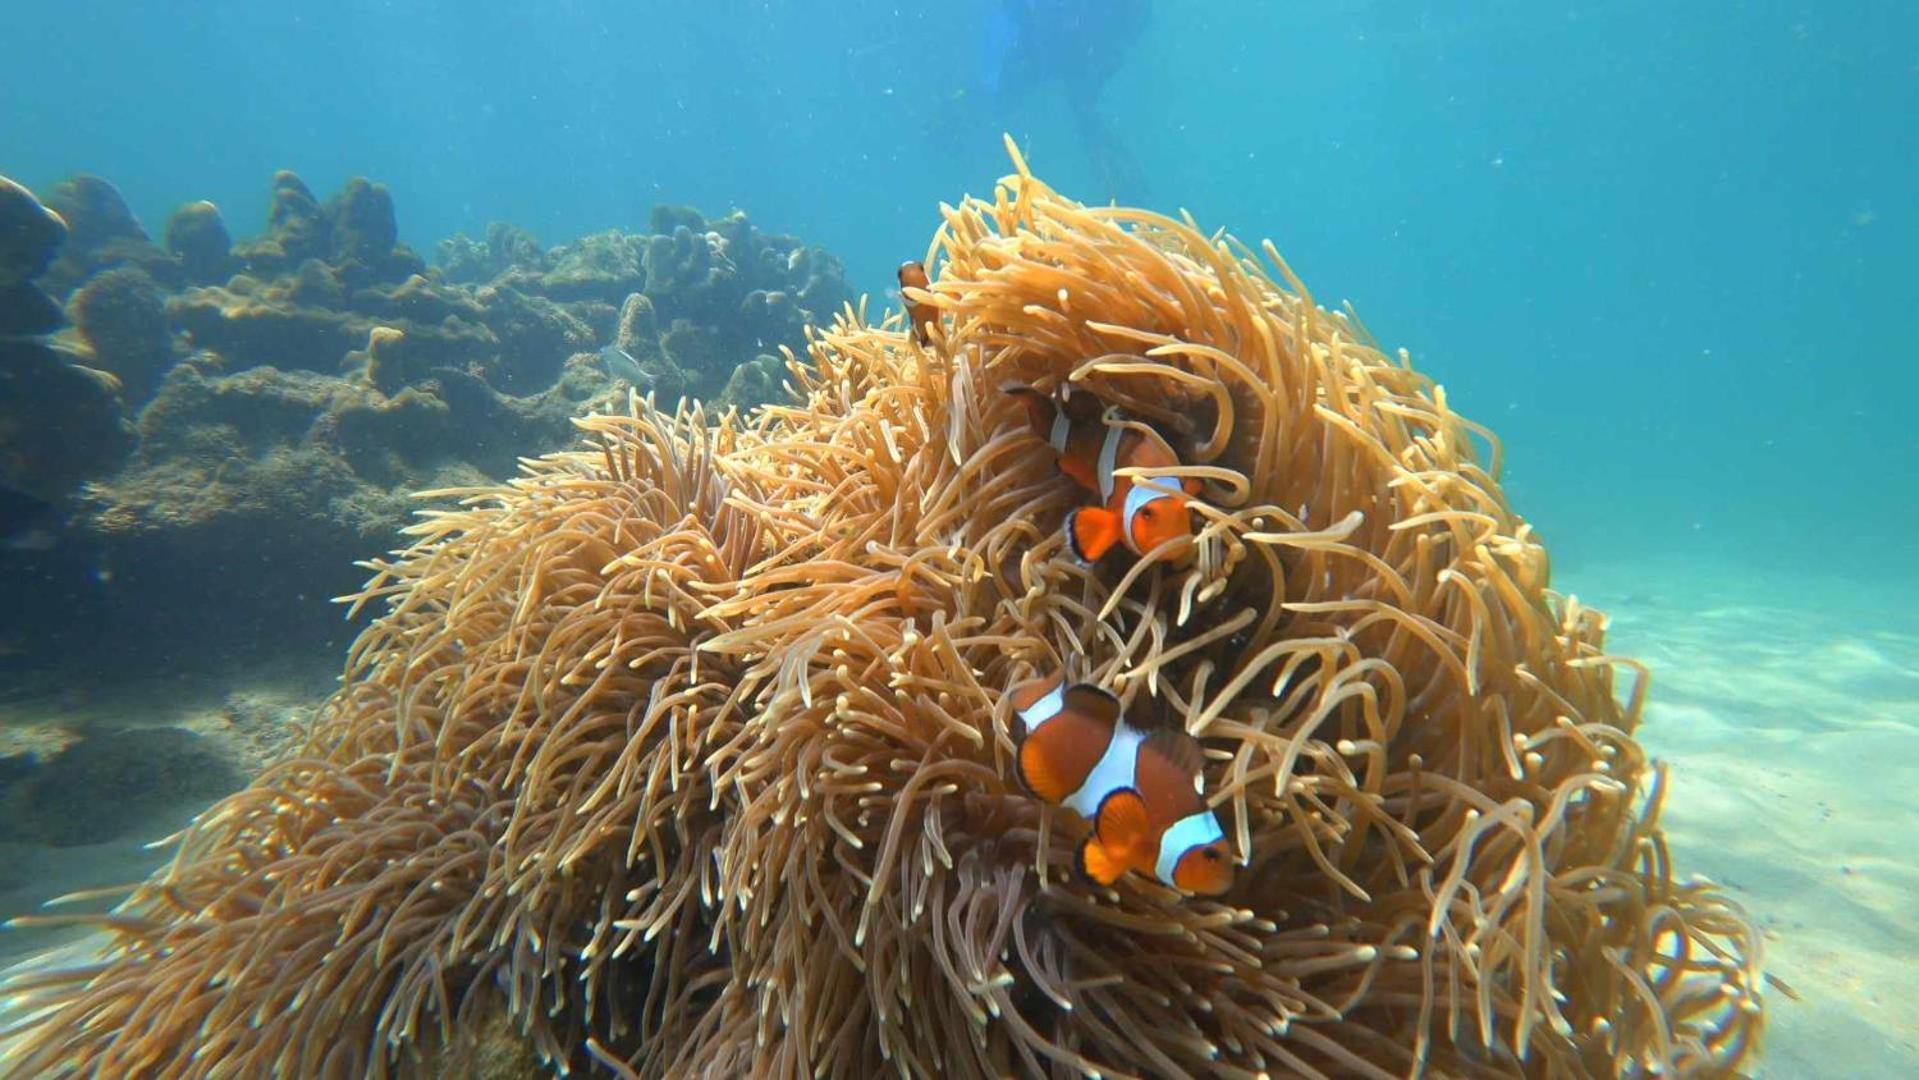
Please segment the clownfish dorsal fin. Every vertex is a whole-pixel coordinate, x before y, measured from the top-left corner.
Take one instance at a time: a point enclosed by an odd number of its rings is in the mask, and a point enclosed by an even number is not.
[[[1063,680],[1064,676],[1057,674],[1052,676],[1036,678],[1015,685],[1008,692],[1011,698],[1015,712],[1022,713],[1033,707],[1055,689]]]
[[[1058,404],[1052,397],[1027,384],[1021,383],[1008,383],[1001,386],[1001,392],[1020,401],[1026,411],[1032,430],[1043,437],[1047,436],[1057,414]]]
[[[1142,752],[1156,753],[1162,756],[1183,775],[1193,778],[1199,777],[1204,767],[1204,753],[1198,740],[1183,730],[1176,728],[1169,727],[1156,730],[1147,735],[1141,746]]]
[[[1120,700],[1110,692],[1093,684],[1082,682],[1071,685],[1063,690],[1063,707],[1109,727],[1117,725],[1121,714]]]

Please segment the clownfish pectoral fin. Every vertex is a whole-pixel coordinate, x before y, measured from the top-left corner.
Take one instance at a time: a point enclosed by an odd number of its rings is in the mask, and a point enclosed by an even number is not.
[[[1127,866],[1094,837],[1090,837],[1081,845],[1076,858],[1077,869],[1084,877],[1103,886],[1110,886],[1116,883],[1125,872]]]
[[[1137,790],[1129,787],[1112,790],[1101,800],[1095,815],[1094,834],[1099,843],[1112,854],[1136,848],[1151,830],[1151,824],[1144,800]]]
[[[1102,507],[1081,507],[1070,513],[1065,520],[1064,529],[1068,549],[1074,558],[1083,564],[1094,564],[1121,540],[1121,515]]]

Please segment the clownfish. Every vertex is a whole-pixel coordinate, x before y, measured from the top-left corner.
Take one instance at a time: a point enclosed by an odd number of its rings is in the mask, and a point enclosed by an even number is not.
[[[1016,742],[1018,771],[1024,784],[1043,801],[1075,810],[1093,824],[1093,830],[1075,858],[1081,874],[1102,885],[1112,885],[1129,870],[1139,871],[1189,895],[1215,896],[1224,893],[1232,883],[1235,868],[1218,819],[1201,800],[1201,751],[1197,740],[1182,730],[1142,731],[1123,720],[1119,701],[1110,693],[1087,682],[1067,685],[1063,675],[1020,684],[1009,691],[1022,726]]]
[[[1188,497],[1198,492],[1198,481],[1188,479],[1175,494],[1113,475],[1116,469],[1127,467],[1162,468],[1180,464],[1164,442],[1135,430],[1104,423],[1102,403],[1085,393],[1063,402],[1028,386],[1015,384],[1004,387],[1002,391],[1022,400],[1034,431],[1050,442],[1062,472],[1099,497],[1101,504],[1077,509],[1066,518],[1065,531],[1069,549],[1083,563],[1094,563],[1118,543],[1137,556],[1166,542],[1191,538]]]
[[[904,290],[910,287],[923,290],[930,290],[930,281],[924,265],[917,261],[906,261],[898,268],[897,276],[901,292],[901,299],[914,336],[922,347],[930,345],[930,326],[939,324],[939,312],[936,306],[927,302],[916,302],[906,298]]]

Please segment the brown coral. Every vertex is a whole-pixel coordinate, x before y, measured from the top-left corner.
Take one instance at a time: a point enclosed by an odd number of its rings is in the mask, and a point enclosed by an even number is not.
[[[1717,1074],[1737,1067],[1760,1030],[1755,932],[1710,885],[1674,883],[1655,821],[1661,784],[1633,737],[1645,681],[1618,702],[1600,614],[1547,592],[1548,562],[1437,386],[1375,350],[1353,321],[1261,276],[1250,254],[1155,214],[1077,206],[1020,169],[994,195],[947,212],[932,298],[945,320],[930,349],[848,311],[794,370],[799,400],[743,426],[691,412],[588,418],[589,450],[539,459],[511,486],[463,491],[464,509],[431,516],[360,597],[388,605],[351,651],[347,679],[303,749],[197,823],[173,863],[108,920],[116,942],[99,964],[16,980],[30,1018],[6,1061],[12,1071],[377,1075],[497,1003],[556,1062],[632,1075],[1102,1074],[1106,1075]],[[1074,654],[1140,711],[1159,710],[1204,739],[1208,786],[1249,865],[1223,903],[1193,901],[1136,878],[1104,891],[1070,878],[1075,818],[1043,808],[1012,781],[1005,686]],[[1188,474],[1208,482],[1198,560],[1092,573],[1059,558],[1058,520],[1075,499],[995,386],[1073,382],[1184,437]]]

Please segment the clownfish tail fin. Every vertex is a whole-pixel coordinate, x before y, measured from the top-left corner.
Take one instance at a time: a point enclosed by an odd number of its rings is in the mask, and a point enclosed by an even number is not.
[[[1124,864],[1103,846],[1097,838],[1089,837],[1077,851],[1075,861],[1077,871],[1084,877],[1102,886],[1110,886],[1116,883],[1125,871]]]
[[[1085,565],[1094,564],[1121,540],[1120,515],[1101,507],[1083,507],[1068,514],[1064,524],[1066,542],[1070,553],[1076,560]]]

